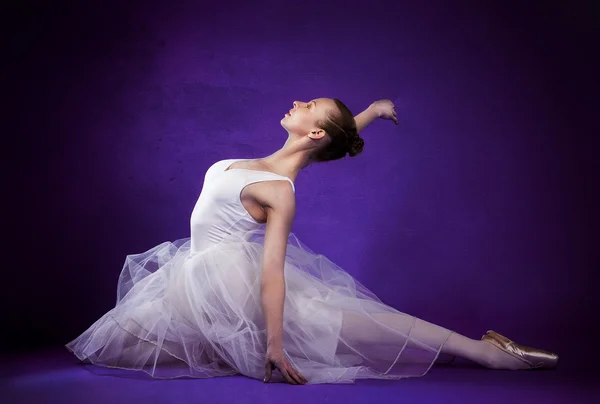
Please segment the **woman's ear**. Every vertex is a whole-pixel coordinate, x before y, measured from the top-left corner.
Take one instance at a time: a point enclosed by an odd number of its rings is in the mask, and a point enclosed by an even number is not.
[[[310,131],[308,135],[311,139],[319,139],[323,138],[326,134],[326,133],[323,129],[319,128],[315,128],[311,130]]]

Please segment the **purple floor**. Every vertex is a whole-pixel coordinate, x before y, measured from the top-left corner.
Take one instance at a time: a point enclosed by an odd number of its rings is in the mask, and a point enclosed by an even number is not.
[[[597,381],[598,375],[578,369],[566,360],[561,363],[561,367],[552,371],[497,371],[481,368],[468,362],[458,361],[453,365],[436,365],[426,376],[395,381],[360,381],[353,385],[318,385],[296,386],[281,384],[266,384],[242,376],[205,379],[154,380],[140,373],[110,370],[90,365],[79,365],[71,354],[60,348],[3,358],[0,368],[1,383],[0,402],[4,404],[31,403],[87,403],[132,403],[141,402],[145,404],[158,403],[322,403],[342,402],[351,403],[397,402],[416,403],[587,403],[600,402],[600,395]]]

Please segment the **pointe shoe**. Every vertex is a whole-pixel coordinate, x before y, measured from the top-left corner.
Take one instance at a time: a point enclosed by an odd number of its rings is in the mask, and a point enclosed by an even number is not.
[[[559,359],[558,355],[544,350],[528,347],[517,343],[489,329],[481,339],[482,340],[492,344],[503,351],[520,360],[528,366],[526,369],[548,369],[555,368]]]

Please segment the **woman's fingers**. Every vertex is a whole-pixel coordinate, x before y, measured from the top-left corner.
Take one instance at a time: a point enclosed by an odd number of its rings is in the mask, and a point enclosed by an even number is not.
[[[302,379],[304,383],[308,383],[308,380],[302,375],[299,376],[302,378]]]
[[[272,366],[270,361],[268,361],[265,366],[265,377],[263,381],[266,383],[270,381],[272,374]]]
[[[270,381],[272,376],[272,371],[276,368],[282,375],[287,382],[295,385],[300,384],[304,384],[308,382],[301,374],[288,363],[284,362],[279,364],[277,361],[268,361],[265,366],[265,377],[263,381],[266,383]]]
[[[281,367],[283,368],[279,368],[280,371],[286,380],[287,381],[291,384],[298,384],[290,375],[285,368]]]
[[[300,384],[305,384],[306,382],[306,381],[300,374],[297,370],[290,366],[290,367],[288,370],[288,371],[294,380],[295,380]]]
[[[304,384],[308,383],[307,379],[296,370],[294,369],[296,373],[296,374],[299,378],[301,380],[302,384]]]
[[[295,380],[298,384],[303,384],[302,381],[295,370],[290,366],[288,366],[287,369],[286,369],[291,378]]]

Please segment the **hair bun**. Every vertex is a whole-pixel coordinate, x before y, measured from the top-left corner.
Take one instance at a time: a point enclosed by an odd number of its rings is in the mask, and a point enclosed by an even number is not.
[[[353,157],[361,153],[363,149],[364,145],[364,141],[359,135],[355,133],[352,137],[349,142],[348,150],[348,154],[352,157]]]

